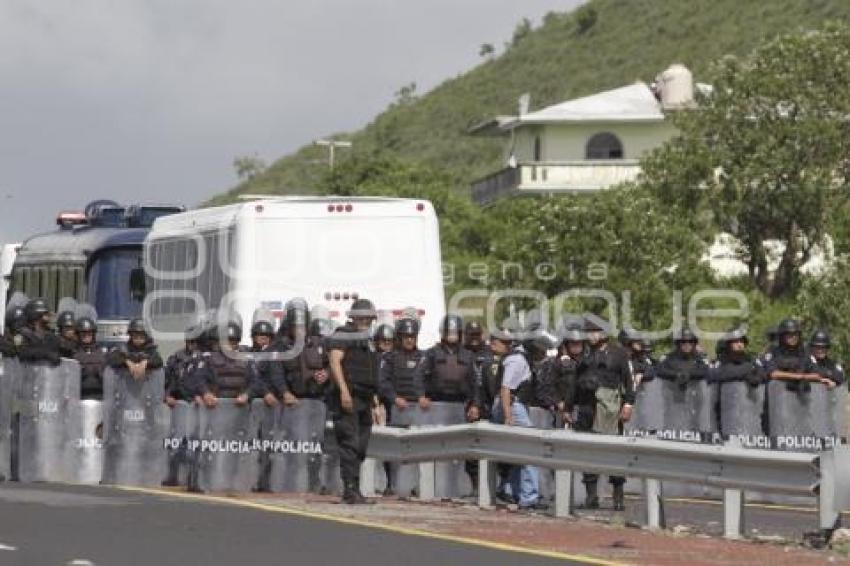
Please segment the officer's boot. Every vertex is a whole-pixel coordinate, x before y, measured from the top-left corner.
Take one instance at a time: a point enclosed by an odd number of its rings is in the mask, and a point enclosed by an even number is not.
[[[624,485],[621,483],[613,485],[613,505],[615,511],[625,511],[624,496]]]
[[[586,509],[599,509],[598,485],[598,481],[587,482],[585,482],[586,495],[585,506]]]
[[[342,499],[342,502],[348,504],[357,504],[361,502],[362,497],[357,486],[354,482],[350,481],[345,481],[344,484]]]

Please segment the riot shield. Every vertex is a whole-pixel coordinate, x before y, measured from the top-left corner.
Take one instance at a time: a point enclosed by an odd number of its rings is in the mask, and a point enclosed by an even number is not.
[[[706,433],[715,431],[713,415],[713,403],[712,386],[704,380],[692,380],[683,387],[673,381],[661,379],[661,383],[664,412],[664,430],[680,433]]]
[[[767,384],[768,406],[768,419],[770,436],[777,440],[777,448],[805,450],[815,448],[808,440],[826,436],[827,423],[824,417],[828,408],[828,396],[824,386],[817,383],[805,383],[795,384],[786,381],[772,380]]]
[[[643,381],[637,387],[634,414],[631,420],[626,426],[627,432],[653,432],[664,428],[664,414],[663,380],[657,378]]]
[[[317,492],[321,484],[320,474],[322,461],[324,434],[327,410],[324,401],[312,399],[300,399],[297,405],[282,408],[279,412],[274,434],[275,443],[270,454],[271,464],[271,490],[275,492]]]
[[[555,419],[553,413],[546,409],[537,407],[533,407],[529,410],[529,414],[532,425],[536,428],[546,430],[553,430],[555,423]],[[545,500],[553,500],[555,495],[554,470],[545,468],[538,468],[539,472],[539,492],[541,497]]]
[[[724,437],[733,436],[741,436],[756,437],[764,434],[763,427],[763,417],[765,398],[765,385],[752,386],[742,381],[723,382],[719,386],[720,412],[720,432]]]
[[[252,410],[256,416],[258,429],[257,436],[262,445],[269,445],[274,442],[276,429],[279,418],[280,407],[271,408],[266,405],[262,399],[254,399],[252,403]],[[255,456],[257,464],[257,475],[253,490],[260,492],[271,492],[271,473],[272,463],[270,451],[260,449]]]
[[[219,399],[216,408],[199,407],[198,418],[200,433],[200,445],[196,447],[198,451],[199,471],[199,487],[204,491],[249,491],[255,484],[257,476],[256,443],[259,425],[257,412],[252,411],[252,405],[238,406],[234,399]]]
[[[103,426],[103,401],[91,400],[82,400],[72,405],[71,431],[72,463],[69,481],[76,484],[85,484],[96,485],[100,483],[102,474],[103,458],[102,430]]]
[[[134,379],[126,369],[116,370],[108,367],[104,373],[104,458],[102,484],[159,486],[166,474],[167,454],[164,446],[169,430],[169,414],[167,406],[163,403],[164,387],[164,373],[162,369],[149,372],[142,381]]]
[[[22,482],[51,481],[68,481],[73,479],[73,411],[79,401],[80,385],[80,366],[75,360],[62,359],[58,367],[40,363],[20,364],[20,378],[18,404],[17,443],[17,479]]]
[[[15,358],[3,359],[0,355],[0,475],[3,480],[12,478],[12,463],[17,464],[17,450],[12,447],[13,413],[17,407],[17,399],[20,380],[20,366]]]
[[[162,485],[171,486],[190,486],[190,474],[198,471],[191,467],[198,461],[193,458],[194,452],[189,450],[191,442],[199,440],[198,417],[198,407],[194,404],[180,400],[170,410],[171,416],[168,440],[166,444],[168,463],[168,471]]]
[[[846,416],[848,391],[846,383],[835,387],[828,392],[827,430],[827,434],[836,438],[842,438],[847,436],[846,425]]]

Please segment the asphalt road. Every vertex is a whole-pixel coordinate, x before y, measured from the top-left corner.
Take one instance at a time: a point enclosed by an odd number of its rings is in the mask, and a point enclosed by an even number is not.
[[[52,565],[97,566],[200,565],[207,566],[297,564],[380,565],[396,564],[438,566],[485,564],[489,566],[538,565],[561,563],[582,564],[557,559],[393,532],[362,526],[268,512],[262,510],[98,487],[6,483],[0,486],[0,564],[12,566],[48,566]]]

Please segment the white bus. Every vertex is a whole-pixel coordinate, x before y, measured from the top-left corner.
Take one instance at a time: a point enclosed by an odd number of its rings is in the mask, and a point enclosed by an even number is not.
[[[11,282],[12,270],[17,253],[21,246],[20,242],[15,244],[3,244],[0,248],[0,292],[0,314],[4,315],[0,321],[0,334],[4,331],[6,304],[8,298]]]
[[[445,310],[438,222],[432,204],[424,200],[369,197],[285,197],[260,199],[220,207],[196,210],[157,219],[145,242],[145,264],[148,293],[144,316],[167,352],[182,340],[182,331],[196,319],[198,312],[210,309],[238,312],[245,324],[243,342],[249,342],[248,327],[257,307],[268,309],[280,318],[285,302],[294,297],[304,297],[310,306],[325,305],[335,323],[343,323],[351,303],[358,297],[372,300],[379,312],[379,320],[391,321],[400,317],[404,308],[416,307],[421,320],[420,347],[428,346],[439,340],[439,324]]]

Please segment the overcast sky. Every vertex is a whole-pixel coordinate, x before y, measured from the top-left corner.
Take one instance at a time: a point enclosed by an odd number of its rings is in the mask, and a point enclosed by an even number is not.
[[[487,41],[501,49],[521,17],[529,17],[537,25],[548,10],[570,10],[579,0],[313,0],[309,1],[155,0],[39,0],[0,0],[0,242],[18,240],[51,228],[59,209],[78,209],[94,198],[110,198],[123,202],[144,201],[196,203],[235,184],[232,158],[255,153],[269,162],[324,134],[359,128],[387,106],[397,88],[415,80],[421,93],[479,62],[478,47]]]

